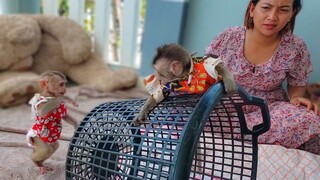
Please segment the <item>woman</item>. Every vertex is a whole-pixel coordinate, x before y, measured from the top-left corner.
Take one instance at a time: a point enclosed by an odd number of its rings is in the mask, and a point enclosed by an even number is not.
[[[205,53],[218,55],[224,60],[224,64],[234,75],[235,81],[245,89],[249,94],[263,98],[268,102],[271,119],[271,127],[269,131],[259,136],[259,143],[278,144],[286,147],[293,148],[303,147],[314,153],[320,154],[320,141],[318,137],[320,133],[320,124],[319,107],[306,98],[306,86],[308,82],[308,77],[312,69],[309,52],[305,43],[302,39],[293,34],[295,19],[302,7],[301,0],[251,0],[248,5],[245,17],[245,26],[230,28],[218,35],[208,47]],[[257,109],[251,108],[246,108],[248,113],[246,117],[250,127],[261,122],[261,116]],[[282,82],[287,80],[287,94],[282,87]]]

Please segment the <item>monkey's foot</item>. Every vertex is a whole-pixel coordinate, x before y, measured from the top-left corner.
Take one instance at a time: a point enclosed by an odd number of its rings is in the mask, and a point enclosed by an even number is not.
[[[40,169],[39,170],[41,174],[45,174],[43,173],[48,172],[55,170],[54,169],[53,167],[46,166],[42,166],[38,168]]]
[[[148,117],[143,116],[139,114],[138,116],[134,117],[133,121],[133,125],[137,127],[140,126],[145,123],[145,122],[147,118]]]
[[[137,119],[133,120],[133,125],[137,127],[142,125],[144,122],[144,120],[140,120]]]

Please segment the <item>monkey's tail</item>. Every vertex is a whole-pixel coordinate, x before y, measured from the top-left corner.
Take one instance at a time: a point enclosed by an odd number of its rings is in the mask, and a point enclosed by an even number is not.
[[[20,147],[33,148],[29,146],[25,143],[25,142],[0,142],[0,147]]]
[[[28,130],[26,129],[13,128],[4,126],[0,126],[0,131],[12,133],[25,134],[29,133],[28,132]],[[71,141],[71,138],[63,135],[61,135],[60,138],[60,140]]]

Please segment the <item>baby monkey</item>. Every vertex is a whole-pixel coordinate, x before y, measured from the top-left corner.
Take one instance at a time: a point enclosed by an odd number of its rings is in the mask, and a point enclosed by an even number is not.
[[[45,171],[50,171],[54,169],[52,168],[43,166],[43,162],[51,156],[57,149],[59,145],[57,140],[60,138],[62,129],[62,124],[61,120],[63,119],[77,129],[78,122],[67,115],[67,110],[65,102],[69,102],[74,106],[78,106],[76,102],[69,97],[63,95],[66,93],[66,84],[67,80],[65,75],[63,73],[56,71],[47,71],[42,73],[40,77],[40,86],[42,90],[41,94],[36,94],[30,101],[32,113],[32,118],[35,122],[32,127],[28,132],[26,137],[28,142],[28,145],[33,147],[33,152],[31,158],[32,160],[39,169],[42,175]]]
[[[192,57],[186,49],[179,45],[175,44],[166,44],[158,48],[157,47],[157,52],[153,59],[153,66],[155,70],[155,73],[145,78],[144,83],[150,95],[141,109],[138,115],[134,119],[133,123],[137,126],[141,125],[148,117],[149,110],[151,110],[167,96],[171,93],[176,94],[197,94],[203,93],[218,81],[222,80],[227,94],[230,95],[237,92],[237,86],[233,78],[233,76],[223,65],[221,59],[214,55],[206,55],[202,57]]]

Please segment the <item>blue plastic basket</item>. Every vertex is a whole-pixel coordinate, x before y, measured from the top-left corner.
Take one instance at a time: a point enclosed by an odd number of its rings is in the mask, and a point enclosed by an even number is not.
[[[222,82],[211,87],[204,95],[191,95],[169,96],[149,113],[149,121],[138,127],[133,126],[132,120],[138,113],[146,99],[139,99],[124,101],[104,103],[93,109],[83,120],[74,135],[69,147],[66,163],[66,179],[175,179],[179,180],[186,179],[255,179],[257,171],[257,137],[270,128],[270,119],[267,105],[264,100],[255,97],[249,96],[239,86],[239,92],[232,96],[226,96]],[[247,126],[242,108],[249,105],[260,107],[263,118],[262,123],[256,126],[251,131]]]

